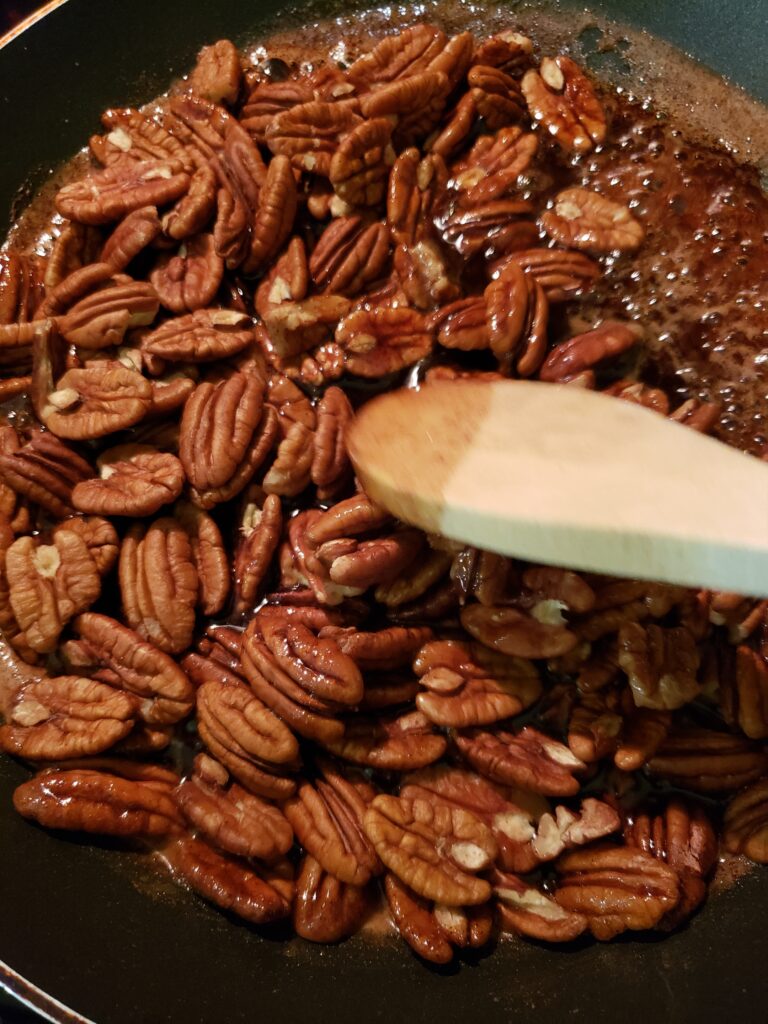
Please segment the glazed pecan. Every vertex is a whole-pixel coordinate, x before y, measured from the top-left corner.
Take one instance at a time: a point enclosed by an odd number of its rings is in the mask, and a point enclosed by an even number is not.
[[[397,929],[406,943],[422,958],[433,963],[446,964],[453,960],[454,948],[481,948],[489,942],[492,933],[493,919],[490,906],[465,907],[449,906],[445,904],[431,904],[405,885],[395,874],[387,873],[384,886],[386,898]]]
[[[631,214],[627,208],[610,200],[598,193],[579,187],[564,190],[555,197],[553,208],[546,210],[541,217],[541,225],[547,234],[562,245],[599,254],[613,252],[634,252],[641,244],[644,237],[644,228]]]
[[[142,351],[164,360],[172,362],[190,362],[194,363],[225,359],[237,354],[253,343],[253,337],[249,317],[235,310],[199,309],[191,314],[166,321],[149,334],[143,337],[141,345]]]
[[[395,123],[393,139],[396,148],[401,149],[425,138],[436,126],[445,107],[450,89],[449,77],[441,70],[427,71],[405,78],[400,78],[363,95],[360,99],[360,109],[366,119],[393,119]]]
[[[633,814],[624,826],[624,839],[627,846],[637,847],[661,860],[676,870],[680,881],[680,901],[673,911],[666,916],[660,927],[672,928],[688,917],[702,902],[706,894],[706,878],[714,867],[717,854],[717,838],[711,822],[700,806],[673,799],[656,815],[643,811]]]
[[[92,470],[89,464],[53,434],[35,431],[24,445],[20,446],[14,432],[0,453],[0,479],[14,491],[40,506],[57,518],[63,518],[74,510],[72,495],[73,488],[91,476]]]
[[[169,238],[179,241],[199,234],[208,226],[216,207],[218,180],[213,167],[206,163],[196,169],[192,175],[187,193],[163,216],[161,223],[163,234]]]
[[[229,561],[218,526],[214,520],[202,510],[187,502],[179,502],[174,509],[175,517],[186,531],[190,541],[192,557],[197,571],[198,583],[198,604],[202,613],[208,616],[215,615],[220,612],[226,603],[230,588],[229,569]]]
[[[389,170],[395,159],[395,152],[390,142],[394,123],[387,117],[373,117],[355,126],[344,136],[332,157],[329,168],[329,180],[337,196],[352,206],[375,206],[383,198],[387,185]]]
[[[185,836],[163,847],[163,858],[174,875],[185,883],[194,891],[216,905],[258,925],[267,924],[285,917],[290,913],[290,884],[288,893],[285,887],[285,870],[260,868],[258,872],[250,865],[220,854],[201,840]]]
[[[151,383],[135,370],[113,361],[90,362],[86,367],[69,369],[58,381],[54,390],[47,393],[39,416],[53,434],[69,440],[91,440],[133,426],[148,412],[152,401]]]
[[[163,505],[174,501],[180,495],[185,479],[181,464],[175,456],[146,445],[126,444],[109,449],[100,455],[98,461],[100,476],[77,483],[72,491],[72,505],[81,512],[111,515],[144,516],[152,515]]]
[[[442,238],[467,260],[480,256],[487,260],[496,259],[501,255],[517,249],[524,249],[534,244],[537,236],[537,229],[531,218],[532,206],[528,200],[500,198],[468,206],[456,205],[450,207],[446,216],[439,219]]]
[[[450,906],[470,906],[485,903],[492,893],[489,883],[476,875],[492,863],[497,853],[497,845],[490,830],[469,811],[419,799],[409,800],[382,794],[373,800],[363,817],[363,828],[387,868],[419,896]]]
[[[523,658],[549,658],[568,653],[577,645],[578,637],[568,629],[561,617],[558,623],[547,622],[514,608],[471,604],[462,609],[461,616],[462,625],[472,636],[486,646],[501,653]]]
[[[762,778],[731,798],[726,808],[724,819],[723,843],[726,850],[734,854],[742,854],[759,863],[768,863],[768,780]]]
[[[72,344],[85,351],[103,349],[121,344],[128,330],[148,325],[154,320],[159,308],[158,297],[153,286],[144,282],[134,282],[119,275],[114,281],[88,295],[73,305],[66,314],[58,319],[58,329],[63,337]]]
[[[433,60],[441,54],[447,42],[446,34],[433,25],[417,24],[393,35],[384,37],[367,53],[357,59],[347,70],[349,80],[362,89],[368,88],[415,75],[427,69]]]
[[[493,135],[481,135],[464,158],[451,168],[451,184],[458,192],[459,208],[466,211],[485,206],[490,210],[507,211],[512,215],[531,212],[531,204],[493,207],[492,202],[500,199],[515,189],[519,176],[527,170],[536,152],[538,143],[535,134],[523,132],[519,127],[508,127],[501,129]],[[496,240],[494,252],[505,251],[505,246]]]
[[[432,630],[427,627],[410,627],[394,626],[377,631],[369,632],[360,631],[353,627],[341,627],[330,625],[322,628],[319,635],[323,638],[328,637],[335,639],[342,651],[351,657],[361,670],[387,670],[401,668],[410,665],[420,648],[433,638]]]
[[[365,887],[347,884],[324,870],[318,860],[308,854],[303,858],[296,883],[296,895],[293,910],[293,925],[298,935],[311,942],[332,943],[354,934],[359,928],[371,904],[370,894]]]
[[[101,118],[102,125],[109,130],[105,136],[93,136],[89,142],[91,152],[100,163],[117,171],[130,169],[129,165],[137,165],[137,174],[145,162],[158,165],[159,177],[166,177],[168,169],[176,171],[180,168],[188,174],[192,173],[200,156],[186,147],[156,119],[132,108],[118,108],[105,111]],[[134,178],[128,174],[125,179],[128,188],[135,188]],[[161,205],[153,200],[147,200],[156,205]]]
[[[656,927],[667,914],[674,909],[680,897],[680,884],[676,870],[642,850],[625,847],[606,846],[567,853],[558,863],[558,886],[554,894],[559,905],[568,911],[586,916],[593,936],[601,940],[608,940],[626,930],[643,930]]]
[[[433,763],[444,754],[447,746],[445,738],[434,730],[431,722],[421,712],[411,711],[370,718],[360,715],[347,718],[343,726],[343,735],[338,738],[334,737],[323,741],[323,746],[343,760],[359,765],[386,771],[399,771],[414,770]]]
[[[362,122],[354,102],[344,101],[335,103],[313,101],[297,105],[277,115],[268,126],[265,133],[266,143],[274,154],[289,157],[294,167],[329,177],[333,155],[337,152],[341,139]]]
[[[374,593],[376,601],[384,605],[396,616],[401,615],[405,606],[420,599],[437,584],[444,580],[450,565],[450,557],[446,552],[430,549],[410,564],[392,581],[378,585]],[[450,584],[446,584],[451,591]]]
[[[344,351],[345,366],[350,374],[367,378],[376,378],[397,372],[427,356],[432,349],[433,337],[422,316],[414,310],[404,307],[378,307],[356,310],[340,322],[334,338]]]
[[[558,382],[587,370],[607,359],[613,358],[632,348],[642,337],[642,330],[634,324],[606,321],[602,325],[559,344],[547,356],[539,372],[539,378],[544,381]]]
[[[742,644],[737,647],[732,657],[723,659],[722,669],[719,675],[720,701],[724,717],[729,724],[736,725],[751,739],[760,740],[768,738],[768,660],[756,650]]]
[[[187,715],[194,703],[194,688],[181,668],[166,654],[117,621],[104,615],[88,612],[77,617],[73,624],[80,641],[70,641],[64,645],[63,652],[72,668],[123,689],[139,698],[138,714],[147,724],[163,726],[175,723]]]
[[[567,747],[528,725],[517,734],[502,731],[490,732],[473,729],[456,736],[458,750],[474,768],[491,780],[502,784],[520,786],[542,794],[560,796],[574,795],[579,789],[579,782],[573,775],[586,767]]]
[[[326,500],[344,487],[351,477],[352,469],[347,452],[346,437],[353,418],[352,407],[344,392],[340,388],[328,387],[317,406],[317,426],[314,437],[312,461],[310,471],[312,482],[318,487],[318,500]]]
[[[116,530],[110,522],[98,516],[73,516],[58,524],[54,529],[52,534],[53,538],[63,531],[75,532],[84,542],[96,566],[97,570],[102,577],[107,575],[116,562],[120,543]]]
[[[337,217],[331,222],[320,237],[309,262],[309,270],[315,283],[323,292],[348,296],[355,296],[368,285],[382,276],[389,257],[389,233],[386,226],[378,221],[367,225],[361,216]]]
[[[516,715],[536,701],[542,692],[536,667],[521,659],[499,656],[486,658],[478,646],[471,650],[468,646],[454,641],[433,641],[419,651],[414,664],[414,669],[424,690],[416,697],[416,706],[435,724],[443,727],[462,728],[489,724]]]
[[[198,55],[196,63],[188,79],[189,87],[198,95],[215,103],[234,104],[238,97],[242,75],[239,53],[231,41],[224,39],[203,48]]]
[[[647,768],[652,776],[661,778],[683,789],[701,793],[723,793],[735,790],[757,780],[768,768],[768,756],[762,748],[744,738],[707,729],[687,727],[679,729],[668,736],[648,763]]]
[[[134,780],[105,772],[85,769],[60,771],[54,769],[41,772],[32,779],[20,785],[14,792],[14,806],[19,813],[49,828],[81,831],[123,837],[156,838],[183,831],[183,823],[173,800],[171,785],[166,782]]]
[[[316,558],[324,568],[333,583],[344,588],[349,594],[361,594],[370,587],[389,583],[415,562],[423,547],[423,536],[419,531],[409,528],[399,528],[391,534],[369,540],[356,541],[351,538],[328,541],[317,549]]]
[[[295,796],[284,803],[284,812],[298,839],[308,854],[315,858],[324,870],[340,881],[361,887],[382,870],[379,860],[367,835],[363,830],[363,817],[375,793],[372,787],[361,780],[346,777],[329,765],[324,765],[323,774],[313,785],[307,782],[301,784]]]
[[[163,229],[155,206],[148,206],[129,213],[117,226],[104,244],[100,256],[100,260],[111,265],[117,272],[125,270],[138,254],[154,241]]]
[[[102,236],[98,229],[81,224],[65,221],[55,239],[45,269],[44,280],[45,290],[49,293],[74,272],[99,260],[102,247]],[[25,292],[29,292],[31,283],[26,280],[30,278],[32,269],[22,258],[13,253],[6,253],[0,265],[0,279],[5,283],[2,292],[4,297],[0,305],[0,319],[3,323],[30,318],[21,315],[27,302],[23,298]],[[6,315],[7,303],[10,297],[11,303],[9,314],[13,311],[14,315]],[[14,286],[7,291],[9,278],[15,278]],[[14,308],[21,305],[17,314]]]
[[[211,680],[203,683],[197,691],[198,728],[202,739],[210,751],[248,791],[266,798],[286,799],[295,792],[295,782],[284,773],[295,768],[298,761],[298,745],[292,733],[237,677],[230,674],[231,681]]]
[[[147,527],[140,523],[134,524],[125,536],[120,554],[119,575],[123,610],[128,624],[141,636],[168,653],[179,653],[190,645],[195,622],[195,608],[198,597],[198,575],[188,534],[176,518],[162,517]]]
[[[12,543],[6,552],[5,569],[11,607],[28,645],[38,653],[49,653],[55,648],[59,635],[69,620],[89,607],[99,596],[101,589],[99,570],[86,543],[77,531],[62,528],[52,538],[53,544],[42,544],[39,537],[23,536]]]
[[[173,795],[184,817],[213,845],[226,852],[245,857],[254,857],[267,862],[273,862],[285,854],[293,844],[293,830],[279,808],[248,792],[236,783],[220,785],[209,779],[196,770],[194,775],[180,783]],[[208,755],[197,755],[196,764]]]
[[[25,759],[46,761],[97,754],[106,750],[131,731],[137,710],[137,703],[134,698],[100,682],[75,676],[64,676],[28,681],[17,693],[11,704],[6,724],[0,727],[0,749]]]
[[[585,292],[600,275],[601,271],[599,265],[581,252],[560,250],[547,248],[534,248],[510,253],[502,258],[501,267],[508,262],[516,262],[542,286],[549,302],[560,302]]]
[[[554,58],[544,57],[539,71],[529,69],[522,79],[521,88],[533,120],[541,124],[548,134],[556,139],[559,145],[568,152],[583,153],[604,142],[607,132],[605,114],[589,80],[574,61],[564,54]]]
[[[258,592],[270,568],[270,563],[279,543],[282,525],[282,515],[280,499],[276,495],[254,496],[254,500],[245,501],[239,526],[240,538],[235,555],[234,569],[235,581],[235,605],[239,611],[256,605]]]
[[[297,195],[295,178],[289,158],[277,155],[270,163],[259,196],[259,202],[251,233],[250,247],[242,266],[244,274],[254,274],[261,270],[267,262],[277,254],[291,233],[297,207]]]
[[[571,941],[583,933],[589,925],[585,914],[570,911],[561,906],[552,897],[524,882],[515,875],[495,870],[492,875],[495,895],[503,930],[549,942],[562,942]]]
[[[529,377],[538,370],[545,357],[549,311],[548,301],[542,287],[533,276],[525,273],[517,263],[511,262],[485,290],[484,295],[487,337],[489,346],[503,367],[511,366],[514,360],[517,373],[522,377]]]
[[[699,663],[699,655],[692,634],[682,626],[666,630],[652,623],[645,627],[637,623],[627,623],[621,627],[618,636],[618,663],[626,673],[637,706],[659,709],[676,709],[693,700],[701,691],[696,678]]]
[[[177,199],[188,190],[190,178],[175,161],[144,160],[120,163],[94,174],[90,177],[65,186],[56,196],[56,207],[61,215],[73,221],[90,225],[99,225],[117,221],[133,211],[150,205],[158,207]]]
[[[294,107],[308,103],[315,98],[313,89],[303,80],[272,81],[259,80],[251,91],[241,111],[240,122],[255,141],[262,144],[266,143],[266,131],[279,114]]]
[[[213,300],[222,282],[224,267],[223,259],[216,253],[213,234],[200,234],[183,241],[176,254],[167,253],[161,255],[150,275],[150,280],[163,306],[178,315],[206,308]]]
[[[503,30],[476,46],[473,56],[473,63],[487,65],[500,68],[510,74],[516,74],[528,68],[531,63],[533,51],[533,43],[530,38],[514,30]]]

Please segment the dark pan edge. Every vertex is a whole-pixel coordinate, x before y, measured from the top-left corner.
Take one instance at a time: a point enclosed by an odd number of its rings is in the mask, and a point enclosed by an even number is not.
[[[0,960],[0,985],[10,995],[25,1006],[53,1024],[95,1024],[90,1019],[81,1015],[47,994],[24,978],[4,962]],[[56,5],[67,0],[55,0]]]
[[[4,35],[0,36],[0,50],[17,38],[36,23],[41,20],[57,8],[69,1],[67,0],[47,0],[49,1],[7,31]]]

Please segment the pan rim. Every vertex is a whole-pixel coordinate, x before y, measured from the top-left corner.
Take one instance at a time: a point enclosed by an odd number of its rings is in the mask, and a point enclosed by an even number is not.
[[[58,8],[68,2],[68,0],[49,0],[45,4],[12,27],[0,37],[0,51],[19,37],[28,29]]]
[[[37,986],[17,972],[4,961],[0,960],[0,988],[4,989],[11,997],[44,1019],[56,1024],[95,1024],[95,1022],[69,1007]],[[54,5],[58,6],[67,0],[54,0]]]

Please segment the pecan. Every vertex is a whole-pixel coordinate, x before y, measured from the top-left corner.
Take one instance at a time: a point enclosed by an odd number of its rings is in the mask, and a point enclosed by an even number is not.
[[[91,137],[89,144],[91,151],[98,161],[108,167],[114,167],[116,171],[126,170],[125,164],[137,164],[142,167],[142,161],[167,165],[161,174],[166,174],[169,167],[175,171],[179,168],[190,174],[198,163],[198,154],[187,148],[156,119],[132,108],[119,108],[106,110],[101,117],[102,125],[109,130],[108,135]],[[133,187],[133,180],[129,175],[127,179],[129,187]]]
[[[362,89],[414,76],[427,69],[430,65],[443,51],[447,42],[447,36],[437,27],[418,23],[397,34],[384,37],[367,53],[357,59],[347,70],[348,79]]]
[[[192,556],[197,571],[198,581],[198,604],[203,614],[209,616],[214,615],[221,611],[225,604],[229,593],[229,562],[219,529],[214,520],[202,510],[187,502],[180,502],[175,509],[175,516],[186,531],[190,541]]]
[[[496,870],[492,876],[496,898],[503,929],[539,940],[550,942],[562,942],[571,941],[583,933],[589,925],[584,914],[572,912],[559,905],[553,898],[519,879],[516,875],[504,873]]]
[[[528,200],[501,198],[475,204],[471,206],[453,205],[445,217],[440,217],[439,224],[443,239],[467,260],[480,255],[485,259],[493,259],[504,253],[517,249],[524,249],[533,244],[537,237],[537,229],[530,217],[533,208]]]
[[[297,105],[277,115],[268,126],[265,133],[265,141],[274,154],[289,157],[294,167],[328,177],[330,172],[332,158],[344,136],[362,122],[354,102],[344,101],[335,103],[313,101]]]
[[[166,845],[163,850],[163,858],[173,874],[197,893],[216,905],[258,925],[266,924],[288,916],[290,909],[290,898],[285,894],[283,878],[264,868],[257,871],[241,862],[220,854],[201,840],[186,836]]]
[[[85,769],[63,771],[54,769],[42,772],[16,789],[13,796],[14,806],[19,813],[49,828],[75,830],[105,835],[156,838],[183,831],[183,823],[173,800],[171,787],[167,782],[133,780],[105,772]]]
[[[317,860],[323,869],[340,881],[359,886],[364,885],[382,869],[369,838],[363,830],[363,817],[375,792],[367,783],[350,779],[326,765],[322,776],[315,784],[303,783],[299,787],[296,795],[284,804],[284,812],[294,831],[298,840],[307,852]]]
[[[729,724],[736,725],[751,739],[760,740],[768,738],[768,660],[758,652],[745,645],[738,645],[733,657],[725,660],[724,670],[720,675],[720,699],[724,717]]]
[[[325,294],[298,301],[282,301],[271,306],[265,317],[265,322],[271,349],[280,357],[294,357],[305,351],[330,342],[337,324],[349,311],[351,303],[344,296]]]
[[[327,742],[338,738],[343,734],[344,726],[334,716],[340,705],[316,696],[297,681],[283,669],[264,642],[257,636],[254,630],[249,629],[244,636],[242,650],[242,665],[244,673],[255,694],[300,735],[321,742]],[[314,672],[309,678],[314,681]]]
[[[597,253],[632,252],[639,248],[644,238],[644,228],[630,213],[626,207],[612,201],[598,193],[579,187],[565,189],[555,197],[553,208],[546,210],[541,217],[541,225],[547,234],[562,245]]]
[[[199,385],[185,405],[180,431],[179,456],[190,483],[200,492],[224,486],[235,474],[244,461],[258,431],[263,412],[264,392],[264,381],[254,373],[240,371],[215,383],[205,382]]]
[[[376,378],[397,372],[427,356],[432,349],[433,337],[422,316],[414,310],[403,307],[376,307],[356,310],[340,322],[334,338],[344,351],[345,367],[353,375],[368,378]]]
[[[575,634],[566,628],[565,624],[553,624],[512,608],[472,604],[461,610],[461,624],[474,638],[493,650],[523,658],[549,658],[565,654],[572,650],[578,642]]]
[[[390,910],[400,935],[415,952],[425,960],[440,964],[449,963],[453,958],[455,946],[461,948],[481,948],[489,942],[492,933],[493,919],[490,907],[486,905],[474,907],[460,907],[437,904],[432,905],[414,892],[395,875],[388,872],[385,879],[385,893]]]
[[[424,646],[416,657],[414,669],[424,690],[417,696],[416,705],[434,724],[444,727],[460,728],[490,724],[519,713],[540,697],[541,688],[537,671],[528,661],[503,656],[485,659],[479,649],[471,650],[465,645],[452,641],[435,641]]]
[[[271,161],[259,195],[259,203],[252,229],[250,248],[242,267],[244,274],[255,274],[278,252],[290,235],[297,209],[297,195],[295,177],[288,157],[277,156]]]
[[[359,765],[386,771],[398,771],[413,770],[432,764],[444,754],[447,746],[445,738],[436,732],[426,716],[416,710],[373,718],[358,716],[348,718],[343,727],[343,734],[340,738],[333,737],[322,741],[324,746],[343,760]]]
[[[425,71],[406,78],[401,78],[363,95],[360,100],[360,109],[367,119],[395,119],[393,139],[395,145],[399,150],[427,137],[436,126],[445,107],[450,88],[449,77],[442,71]]]
[[[399,244],[411,246],[429,236],[428,224],[439,199],[447,186],[448,174],[444,161],[438,155],[430,155],[422,159],[418,148],[405,149],[397,158],[390,173],[387,200],[387,219],[394,241]]]
[[[642,337],[642,330],[635,325],[611,321],[607,321],[599,326],[559,344],[548,355],[539,371],[539,378],[544,381],[558,382],[589,369],[604,360],[613,358],[632,348]]]
[[[637,706],[659,709],[676,709],[693,700],[700,691],[696,678],[699,656],[692,634],[683,627],[664,629],[651,623],[646,628],[637,623],[627,623],[621,627],[618,637],[618,663],[626,673]]]
[[[492,606],[507,599],[513,573],[511,559],[489,552],[480,551],[474,548],[462,548],[455,553],[451,570],[451,577],[455,582],[463,598],[475,597],[483,606]]]
[[[614,396],[656,411],[666,416],[669,411],[669,401],[666,395],[661,389],[649,387],[641,382],[629,380],[620,380],[606,388],[602,389],[602,393]]]
[[[163,234],[169,238],[179,241],[198,234],[208,226],[216,207],[218,181],[214,168],[207,163],[195,170],[191,178],[188,191],[163,217],[161,223]]]
[[[529,377],[538,370],[545,357],[549,311],[548,301],[541,285],[530,275],[525,273],[517,263],[512,262],[486,288],[484,294],[488,343],[493,353],[502,365],[509,366],[514,359],[518,376]]]
[[[768,863],[768,780],[760,779],[730,799],[725,811],[724,820],[723,843],[727,851],[734,854],[742,854],[759,863]]]
[[[175,161],[144,160],[133,162],[124,162],[96,173],[87,178],[65,186],[56,196],[56,207],[61,215],[73,221],[91,225],[100,225],[119,220],[133,211],[150,205],[158,207],[177,199],[188,190],[190,178]]]
[[[498,851],[491,830],[469,811],[419,799],[409,800],[381,794],[373,800],[363,818],[363,827],[385,866],[419,896],[450,906],[471,906],[485,903],[492,894],[489,883],[476,875],[492,863]]]
[[[99,260],[99,254],[102,248],[102,239],[100,230],[84,225],[65,221],[53,243],[44,275],[45,290],[49,293],[74,272]],[[17,278],[16,286],[11,293],[14,297],[11,301],[14,306],[25,290],[22,286],[30,270],[20,258],[12,253],[7,253],[0,265],[0,280],[5,279],[5,273],[15,266],[15,272],[21,279]],[[23,319],[20,315],[4,316],[5,301],[0,301],[0,321],[6,322]],[[7,302],[7,294],[3,288],[3,293]]]
[[[243,610],[256,604],[258,591],[269,570],[271,560],[277,548],[280,538],[282,523],[281,503],[276,495],[266,495],[261,500],[245,501],[239,528],[241,537],[235,556],[234,570],[235,576],[235,603],[238,610]]]
[[[533,120],[541,124],[548,134],[553,137],[566,152],[585,153],[604,141],[607,133],[605,114],[589,80],[574,61],[567,56],[561,55],[555,58],[543,58],[540,71],[528,70],[522,79],[521,88]]]
[[[278,115],[297,106],[311,102],[315,98],[312,88],[303,80],[291,80],[287,81],[259,81],[251,91],[241,111],[240,122],[256,142],[266,144],[266,131]]]
[[[600,266],[581,252],[552,249],[538,249],[534,248],[510,253],[504,257],[504,262],[516,262],[540,283],[549,302],[560,302],[584,293],[601,274]]]
[[[167,378],[151,381],[152,399],[150,414],[155,417],[164,416],[181,408],[186,402],[195,389],[195,380],[181,372],[177,374],[170,374]]]
[[[315,548],[330,540],[362,534],[378,529],[390,522],[389,514],[373,503],[364,493],[360,492],[348,499],[337,503],[325,512],[314,518],[307,531],[307,541]]]
[[[433,638],[432,630],[427,627],[410,627],[394,626],[374,632],[363,632],[351,627],[339,627],[331,625],[321,629],[319,634],[322,638],[333,637],[343,652],[351,657],[362,671],[375,670],[389,670],[409,666],[422,646]]]
[[[693,398],[686,401],[670,414],[670,419],[683,424],[690,428],[706,434],[710,433],[722,415],[722,407],[719,403],[705,402]]]
[[[27,536],[19,538],[8,548],[5,567],[11,606],[17,622],[24,632],[27,644],[38,653],[48,653],[54,649],[61,631],[70,619],[90,606],[99,596],[101,588],[98,568],[89,551],[88,546],[78,533],[69,529],[62,529],[53,536],[51,545],[42,544],[39,538]]]
[[[624,827],[624,840],[628,846],[640,848],[677,870],[680,882],[680,902],[663,920],[661,927],[672,928],[688,917],[702,902],[706,894],[705,879],[713,869],[717,854],[717,839],[709,818],[699,806],[672,799],[660,814],[653,815],[642,811],[633,815]]]
[[[338,388],[329,387],[325,392],[317,407],[317,427],[314,438],[312,461],[310,471],[312,482],[317,486],[319,500],[326,500],[343,488],[351,476],[351,465],[347,453],[346,438],[348,430],[353,418],[353,410],[344,392]]]
[[[331,160],[329,170],[329,180],[337,196],[345,202],[353,206],[376,206],[384,196],[390,168],[395,161],[395,153],[390,141],[394,123],[387,117],[369,119],[357,125],[342,139]]]
[[[572,709],[568,724],[567,743],[574,755],[586,763],[594,763],[606,757],[614,755],[618,747],[623,724],[622,708],[618,693],[612,690],[606,694],[602,691],[594,693],[583,694]]]
[[[190,645],[195,622],[195,607],[198,596],[198,575],[188,534],[176,519],[164,516],[147,527],[140,523],[134,524],[127,533],[120,552],[119,575],[123,609],[128,624],[141,636],[168,653],[179,653]]]
[[[11,704],[6,724],[0,727],[0,749],[28,760],[51,760],[95,754],[106,750],[131,731],[136,711],[136,702],[134,698],[100,682],[75,676],[30,680],[17,693]]]
[[[295,782],[283,773],[294,768],[298,761],[298,745],[291,731],[244,684],[211,680],[203,683],[197,691],[198,728],[202,739],[210,751],[232,774],[248,790],[262,797],[284,799],[295,791]]]
[[[173,501],[179,496],[185,479],[181,464],[175,456],[146,445],[127,444],[117,446],[102,453],[98,460],[100,476],[78,482],[73,489],[71,500],[74,507],[82,512],[111,515],[146,516],[154,514],[160,507]]]
[[[117,560],[119,541],[116,530],[110,522],[98,516],[74,516],[57,525],[53,531],[54,539],[61,531],[68,531],[76,533],[84,542],[96,566],[97,570],[102,577],[108,574]]]
[[[735,790],[755,781],[768,770],[768,755],[757,745],[744,738],[707,729],[690,727],[680,729],[668,736],[648,763],[647,769],[652,776],[659,777],[683,789],[701,793],[724,793]]]
[[[624,771],[632,771],[641,767],[653,757],[665,739],[671,727],[672,719],[670,712],[637,707],[625,719],[623,731],[614,756],[615,766]]]
[[[535,134],[523,132],[518,126],[499,129],[494,135],[481,135],[464,159],[452,167],[451,185],[459,191],[461,208],[470,209],[500,199],[515,188],[519,177],[527,170],[536,152],[538,143]],[[504,248],[497,244],[496,249]],[[527,205],[526,211],[532,209]]]
[[[125,690],[139,698],[139,716],[149,725],[170,725],[186,717],[194,702],[194,689],[186,675],[169,656],[120,623],[104,615],[88,612],[77,617],[73,624],[80,641],[65,644],[63,650],[72,667]]]
[[[224,39],[203,48],[198,55],[195,66],[188,78],[188,83],[193,92],[207,100],[228,105],[234,104],[238,97],[242,75],[238,50],[231,41]]]
[[[371,713],[412,703],[420,689],[417,681],[401,673],[385,673],[367,673],[364,682],[364,694],[359,706],[360,711]]]
[[[316,556],[320,563],[327,568],[331,580],[351,592],[362,593],[371,586],[388,583],[414,562],[423,547],[423,536],[420,531],[409,528],[402,528],[389,535],[366,541],[347,539],[327,542],[317,549]]]
[[[212,302],[221,284],[225,265],[215,250],[213,234],[199,234],[183,241],[176,254],[169,253],[161,255],[150,275],[150,279],[163,306],[177,315],[202,309]]]
[[[476,63],[471,69],[467,77],[470,93],[478,114],[492,132],[499,129],[522,120],[524,109],[523,97],[517,82],[505,72],[497,68]]]
[[[53,434],[36,431],[24,445],[19,448],[17,441],[0,453],[0,478],[18,494],[24,496],[59,519],[73,512],[72,489],[92,474],[89,464]]]
[[[47,394],[40,415],[43,422],[54,435],[71,440],[87,440],[97,438],[135,425],[149,410],[152,399],[152,385],[140,373],[117,362],[91,362],[86,367],[69,369],[58,381],[55,390]]]
[[[578,814],[560,804],[553,813],[546,812],[538,821],[535,836],[531,841],[531,850],[539,862],[551,860],[559,856],[565,849],[588,844],[596,839],[605,837],[619,828],[621,823],[618,813],[608,803],[589,797],[582,802]]]
[[[241,352],[252,344],[253,336],[249,318],[242,313],[232,310],[209,309],[196,311],[188,315],[166,321],[162,325],[143,337],[141,345],[142,351],[167,361],[199,363],[228,358]]]
[[[523,585],[532,594],[532,599],[538,602],[547,600],[556,601],[565,609],[573,613],[585,613],[591,611],[596,601],[595,593],[583,577],[574,572],[547,566],[528,567],[523,573],[522,578]]]
[[[493,781],[506,785],[517,785],[545,795],[568,796],[579,791],[579,783],[573,774],[585,768],[584,763],[565,746],[528,725],[517,734],[502,731],[490,732],[474,729],[456,736],[459,751],[475,769]]]
[[[371,904],[369,893],[365,887],[347,884],[324,870],[318,860],[308,854],[303,858],[296,883],[296,895],[293,911],[293,925],[298,935],[311,942],[332,943],[354,934],[359,928]]]
[[[360,216],[336,217],[323,232],[312,254],[309,265],[313,281],[323,292],[348,296],[354,296],[383,274],[389,255],[389,234],[385,225],[381,223],[366,224]]]
[[[124,270],[133,260],[140,253],[157,238],[162,229],[157,210],[154,206],[148,206],[134,211],[126,216],[118,225],[104,244],[100,256],[101,261],[108,263],[118,272]]]
[[[430,136],[423,147],[433,154],[446,158],[450,157],[463,145],[473,129],[477,113],[475,103],[471,95],[465,93],[450,113],[446,116],[443,126]]]
[[[174,794],[178,806],[191,825],[199,831],[205,839],[225,852],[245,857],[254,857],[268,862],[275,861],[289,850],[293,843],[293,832],[283,813],[275,806],[248,792],[234,782],[227,789],[210,782],[196,774],[179,785]]]
[[[447,553],[430,549],[426,554],[404,569],[402,573],[390,582],[379,584],[374,592],[375,600],[391,609],[397,609],[424,596],[433,586],[443,580],[450,564],[450,557]]]
[[[190,487],[190,497],[195,504],[204,509],[209,509],[218,504],[229,500],[240,492],[248,483],[274,447],[278,434],[278,417],[272,406],[266,405],[253,433],[252,438],[245,452],[245,456],[226,483],[218,487],[210,487],[203,489]]]
[[[291,497],[298,495],[307,487],[311,479],[311,467],[314,456],[314,433],[301,422],[293,422],[289,426],[285,435],[279,445],[272,465],[265,475],[263,481],[263,488],[268,493]]]
[[[473,63],[487,65],[500,68],[510,74],[516,74],[528,68],[531,63],[533,51],[533,43],[531,39],[521,33],[511,30],[505,30],[490,37],[476,47],[473,57]]]
[[[587,917],[592,935],[601,940],[608,940],[626,930],[645,930],[657,926],[665,915],[674,909],[680,897],[680,885],[676,871],[640,849],[607,846],[567,853],[558,863],[558,886],[554,894],[559,905],[570,912],[582,914]]]

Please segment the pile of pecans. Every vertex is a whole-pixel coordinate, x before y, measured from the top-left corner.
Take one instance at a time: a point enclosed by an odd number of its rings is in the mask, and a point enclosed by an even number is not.
[[[2,659],[0,749],[39,768],[14,794],[16,810],[44,826],[128,837],[159,851],[172,874],[208,900],[260,926],[290,916],[300,937],[333,942],[358,931],[383,893],[399,933],[421,957],[444,964],[461,948],[486,946],[498,929],[552,942],[679,925],[702,903],[720,850],[768,861],[768,605],[748,598],[537,567],[469,548],[396,522],[356,488],[344,443],[356,404],[401,381],[514,375],[604,390],[704,431],[719,417],[717,407],[692,399],[673,411],[665,393],[617,371],[642,341],[638,324],[608,321],[553,345],[550,318],[591,290],[605,266],[642,246],[645,229],[628,208],[576,184],[537,204],[535,182],[549,164],[611,143],[600,91],[569,56],[536,58],[531,40],[511,31],[482,41],[421,24],[384,39],[349,66],[290,67],[277,57],[250,67],[228,40],[203,49],[189,79],[150,110],[108,110],[89,148],[98,165],[59,191],[47,255],[7,249],[0,259],[0,396],[8,402],[0,433],[0,622]]]

